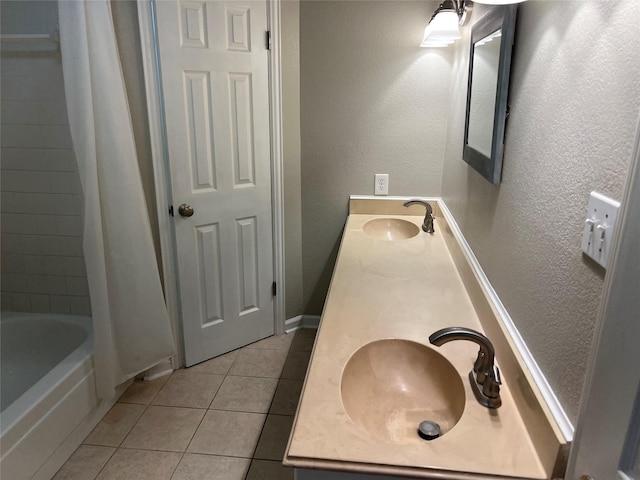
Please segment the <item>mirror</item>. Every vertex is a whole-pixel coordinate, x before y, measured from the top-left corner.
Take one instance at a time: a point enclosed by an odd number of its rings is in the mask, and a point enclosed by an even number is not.
[[[471,37],[465,130],[463,155],[463,159],[489,181],[493,184],[498,184],[501,180],[505,125],[509,109],[507,104],[512,45],[515,31],[516,5],[494,8],[473,26]]]

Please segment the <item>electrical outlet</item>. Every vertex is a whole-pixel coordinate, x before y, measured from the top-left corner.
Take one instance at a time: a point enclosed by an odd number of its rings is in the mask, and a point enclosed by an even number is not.
[[[376,195],[388,195],[389,174],[375,174],[375,178],[374,193]]]
[[[595,260],[597,263],[606,268],[610,251],[612,246],[612,237],[620,203],[596,192],[591,192],[590,196],[585,224],[583,231],[582,246],[583,252]]]

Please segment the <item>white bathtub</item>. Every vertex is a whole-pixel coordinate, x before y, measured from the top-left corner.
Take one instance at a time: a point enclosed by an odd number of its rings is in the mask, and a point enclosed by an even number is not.
[[[0,469],[2,477],[12,480],[49,479],[71,454],[115,400],[107,402],[98,402],[95,391],[92,346],[92,323],[90,317],[2,312],[0,327],[2,347],[1,383],[2,397],[2,411],[0,415]]]

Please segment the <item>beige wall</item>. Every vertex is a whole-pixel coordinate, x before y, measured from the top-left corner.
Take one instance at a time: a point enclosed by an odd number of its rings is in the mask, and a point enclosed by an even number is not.
[[[440,195],[442,174],[452,52],[444,49],[428,51],[419,47],[426,21],[438,2],[390,1],[303,1],[300,5],[300,33],[302,224],[302,247],[304,298],[304,314],[319,314],[322,308],[347,212],[348,196],[352,194],[372,194],[374,173],[389,173],[391,195]]]
[[[285,244],[285,284],[286,318],[290,319],[303,313],[302,243],[301,188],[300,141],[300,39],[299,28],[300,0],[288,0],[281,3],[281,24],[282,60],[281,67],[282,79],[283,137]]]
[[[461,160],[465,113],[465,95],[452,94],[442,192],[445,200],[520,332],[572,421],[576,419],[602,291],[604,271],[581,253],[580,244],[589,193],[593,189],[620,200],[627,171],[640,103],[640,10],[629,0],[626,6],[610,1],[566,2],[528,1],[520,6],[513,60],[510,97],[511,113],[507,126],[502,184],[493,187]],[[452,80],[453,92],[466,92],[468,57],[468,37],[457,43]],[[482,8],[477,5],[472,20],[479,18]]]

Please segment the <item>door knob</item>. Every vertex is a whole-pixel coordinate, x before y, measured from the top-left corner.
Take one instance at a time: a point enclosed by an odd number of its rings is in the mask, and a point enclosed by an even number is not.
[[[178,211],[181,216],[186,217],[191,217],[194,213],[194,208],[187,204],[181,204],[179,207]]]

